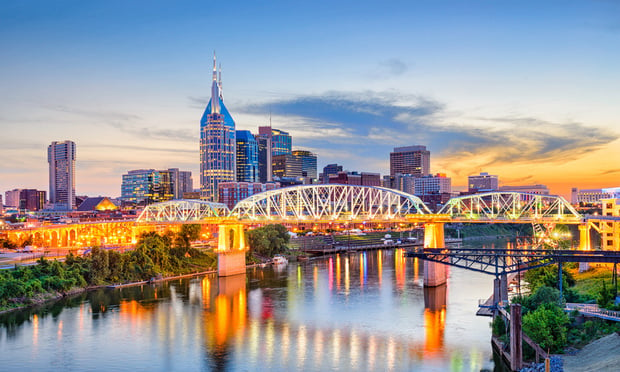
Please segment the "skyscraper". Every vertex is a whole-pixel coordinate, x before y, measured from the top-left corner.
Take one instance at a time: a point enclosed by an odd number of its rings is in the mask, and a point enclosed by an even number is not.
[[[210,201],[218,201],[218,183],[223,182],[236,181],[236,148],[235,123],[224,104],[221,89],[221,72],[219,82],[217,78],[216,59],[214,53],[213,76],[211,94],[211,98],[200,121],[201,129],[200,156],[200,182],[201,198]]]
[[[402,174],[410,174],[418,177],[427,176],[430,174],[430,151],[427,150],[425,146],[421,146],[396,147],[392,153],[390,153],[390,176],[394,176],[399,173]]]
[[[478,175],[474,175],[468,176],[468,192],[473,193],[484,191],[492,191],[497,190],[499,186],[498,181],[498,175],[491,175],[486,172],[482,172]]]
[[[68,140],[61,142],[53,142],[48,147],[49,179],[49,197],[50,203],[54,204],[54,209],[61,209],[70,210],[74,209],[75,203],[75,163],[76,147],[74,142]]]
[[[270,126],[264,126],[259,128],[259,132],[256,136],[259,154],[259,180],[263,183],[272,181],[272,177],[274,174],[273,166],[275,161],[272,156],[292,154],[292,138],[289,133],[278,129],[275,129]]]
[[[250,131],[244,130],[236,131],[236,141],[237,145],[236,149],[237,153],[236,165],[237,169],[237,182],[245,182],[254,183],[259,181],[259,164],[258,160],[259,152],[257,141]]]
[[[292,152],[293,157],[300,159],[302,176],[307,177],[313,180],[317,178],[317,155],[309,151],[303,150],[296,150]]]

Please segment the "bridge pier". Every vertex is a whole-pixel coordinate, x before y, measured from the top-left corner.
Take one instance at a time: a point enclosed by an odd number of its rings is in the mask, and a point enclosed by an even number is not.
[[[579,225],[580,238],[579,243],[579,250],[590,250],[591,248],[590,235],[590,231],[588,223]],[[589,262],[579,262],[579,272],[583,272],[589,270],[590,266]]]
[[[218,244],[217,252],[218,254],[218,276],[222,277],[240,274],[245,274],[246,270],[245,256],[247,249],[245,245],[244,228],[242,224],[226,224],[219,225]]]
[[[424,262],[424,287],[436,287],[447,283],[447,265],[426,260]],[[424,226],[424,248],[445,248],[444,227],[444,223],[426,223]]]

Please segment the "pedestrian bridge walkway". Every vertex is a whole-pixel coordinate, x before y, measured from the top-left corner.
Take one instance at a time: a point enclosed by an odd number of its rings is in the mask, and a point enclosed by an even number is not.
[[[591,316],[613,321],[620,322],[620,311],[614,311],[598,308],[600,307],[596,304],[567,303],[564,310],[568,312],[572,311],[577,310],[582,314],[587,316]]]

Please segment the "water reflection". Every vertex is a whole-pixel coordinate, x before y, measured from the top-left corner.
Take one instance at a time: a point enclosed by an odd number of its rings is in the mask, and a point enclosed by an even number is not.
[[[460,270],[451,270],[449,284],[453,296],[449,298],[447,287],[422,288],[421,262],[405,258],[401,250],[382,250],[332,256],[298,265],[290,264],[282,270],[252,268],[244,275],[222,278],[210,276],[114,290],[102,289],[38,308],[0,316],[0,348],[16,350],[15,358],[0,357],[0,363],[9,370],[24,369],[17,361],[28,360],[30,369],[46,369],[51,365],[64,370],[131,370],[148,366],[155,370],[253,370],[266,368],[277,371],[298,369],[305,370],[479,370],[490,363],[490,353],[488,320],[474,317],[477,299],[486,296],[493,286],[490,280],[485,290],[485,277]]]

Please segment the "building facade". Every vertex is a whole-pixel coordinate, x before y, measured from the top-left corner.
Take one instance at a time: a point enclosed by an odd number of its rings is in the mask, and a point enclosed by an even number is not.
[[[309,151],[303,150],[296,150],[291,152],[294,158],[298,158],[301,165],[301,176],[306,177],[313,180],[317,180],[317,155]]]
[[[596,204],[600,203],[602,199],[620,198],[620,186],[615,188],[584,189],[572,188],[571,191],[571,203],[574,204]]]
[[[263,184],[265,183],[234,182],[226,182],[218,184],[219,202],[227,205],[229,209],[233,209],[238,202],[250,196],[261,192],[275,189],[280,187],[280,184],[275,182]]]
[[[394,151],[390,153],[390,176],[394,176],[399,173],[402,174],[409,174],[420,177],[430,175],[430,151],[427,150],[425,146],[415,145],[417,146],[398,147],[394,148]]]
[[[238,130],[236,133],[236,152],[237,182],[247,182],[254,183],[259,181],[259,153],[258,144],[254,136],[250,131],[244,130]]]
[[[530,185],[510,186],[508,185],[499,187],[499,191],[508,192],[521,192],[534,194],[545,195],[549,195],[550,193],[548,187],[544,185],[540,184]]]
[[[19,208],[20,195],[21,189],[14,189],[5,192],[5,205],[8,207]]]
[[[214,54],[213,77],[212,81],[211,98],[200,121],[201,134],[200,147],[200,178],[201,198],[210,201],[218,201],[218,183],[236,181],[236,140],[235,123],[223,102],[223,97],[221,91],[221,72],[219,83],[217,78],[216,59]]]
[[[144,205],[159,202],[183,198],[184,194],[192,191],[192,182],[191,171],[181,171],[177,168],[172,168],[165,170],[146,169],[132,170],[122,176],[121,193],[121,201],[126,204]]]
[[[434,194],[451,194],[451,179],[444,174],[440,173],[433,176],[427,176],[416,178],[414,180],[414,194],[420,196]]]
[[[69,140],[61,142],[52,142],[48,147],[49,179],[49,201],[54,205],[54,209],[71,210],[75,208],[75,172],[76,146],[74,142]]]
[[[27,210],[32,211],[38,211],[44,209],[46,201],[46,191],[44,191],[33,189],[21,189],[20,192],[19,209]]]
[[[292,138],[288,132],[273,128],[270,126],[263,126],[258,128],[259,132],[255,137],[257,142],[258,150],[259,176],[259,181],[262,183],[271,182],[274,176],[273,167],[273,156],[280,155],[292,154]]]
[[[600,225],[601,247],[604,250],[612,250],[616,251],[620,250],[620,221],[614,220],[602,221]],[[602,204],[602,215],[608,217],[620,217],[620,198],[609,198],[600,200]]]
[[[323,168],[323,172],[320,175],[320,182],[324,184],[326,184],[330,183],[330,175],[337,175],[338,173],[343,171],[343,167],[341,165],[335,164],[328,164]]]
[[[491,175],[486,172],[482,172],[478,175],[468,176],[468,189],[469,193],[485,192],[496,191],[499,187],[499,181],[497,175]]]

